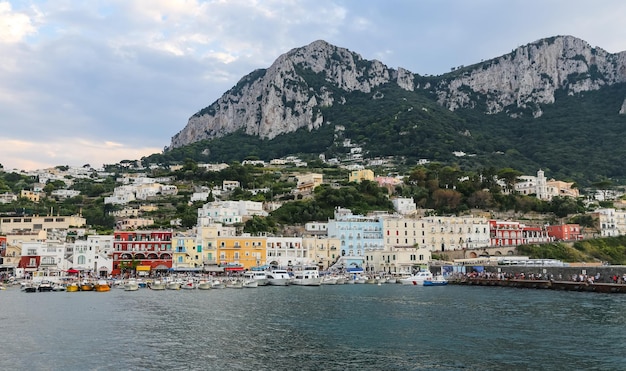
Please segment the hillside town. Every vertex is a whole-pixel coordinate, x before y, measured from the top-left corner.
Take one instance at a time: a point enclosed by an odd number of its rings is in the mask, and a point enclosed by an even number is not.
[[[220,186],[200,187],[189,196],[189,202],[204,202],[198,209],[195,227],[183,229],[176,220],[171,220],[171,228],[155,228],[153,219],[141,217],[143,213],[158,207],[149,201],[163,195],[175,195],[178,191],[170,177],[152,177],[140,172],[128,172],[116,179],[116,187],[111,195],[104,197],[104,203],[118,206],[114,212],[116,226],[112,234],[99,234],[87,225],[83,215],[60,215],[52,210],[46,215],[3,215],[0,219],[0,273],[5,277],[28,278],[61,276],[70,270],[94,277],[155,276],[176,272],[194,272],[222,274],[274,267],[289,269],[300,266],[316,266],[323,271],[357,269],[369,274],[383,273],[394,274],[410,273],[437,260],[459,261],[488,256],[503,259],[515,255],[515,247],[524,244],[539,244],[557,241],[575,241],[596,236],[617,236],[626,234],[626,210],[618,208],[598,208],[594,212],[599,233],[587,237],[579,224],[542,224],[494,217],[492,213],[481,211],[459,216],[439,216],[417,207],[412,197],[392,197],[394,212],[377,212],[359,216],[348,209],[337,207],[332,218],[295,227],[290,235],[253,234],[243,232],[237,226],[255,216],[264,217],[281,205],[277,201],[260,202],[245,200],[228,200],[228,194],[241,186],[238,181],[224,181]],[[5,193],[0,196],[0,203],[11,203],[23,197],[35,203],[45,196],[44,186],[51,181],[59,180],[67,183],[68,189],[54,190],[50,195],[60,198],[75,197],[79,192],[70,189],[71,179],[89,178],[95,182],[113,174],[100,169],[69,167],[65,169],[56,168],[28,173],[39,181],[30,189],[23,189],[20,194]],[[535,176],[520,176],[511,191],[547,200],[553,197],[579,197],[578,190],[569,183],[546,178],[540,169]],[[382,187],[393,186],[402,182],[402,177],[376,176],[372,170],[358,167],[350,169],[348,182],[372,181]],[[306,195],[325,182],[321,173],[299,173],[293,194]],[[224,169],[226,164],[210,165],[202,165],[213,171]],[[263,189],[251,189],[250,192],[267,192]],[[282,161],[276,160],[272,165],[280,165]],[[266,166],[262,161],[254,166]],[[294,159],[281,160],[293,163]]]

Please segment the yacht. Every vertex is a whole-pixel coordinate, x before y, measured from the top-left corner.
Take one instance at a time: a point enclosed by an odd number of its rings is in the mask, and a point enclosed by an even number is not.
[[[296,285],[305,286],[321,286],[321,278],[319,275],[319,269],[315,266],[307,266],[299,270],[294,271],[294,277],[290,284]]]
[[[276,286],[286,286],[290,284],[291,278],[287,270],[275,269],[266,273],[269,285]]]
[[[244,278],[246,281],[251,280],[253,280],[257,282],[258,286],[265,286],[269,284],[269,281],[267,276],[267,272],[263,271],[249,271],[244,274]]]

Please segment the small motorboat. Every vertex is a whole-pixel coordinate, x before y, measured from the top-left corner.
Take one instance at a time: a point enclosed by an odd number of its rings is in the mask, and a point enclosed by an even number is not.
[[[423,286],[444,286],[448,284],[448,282],[443,276],[437,275],[431,280],[426,280],[423,282]]]

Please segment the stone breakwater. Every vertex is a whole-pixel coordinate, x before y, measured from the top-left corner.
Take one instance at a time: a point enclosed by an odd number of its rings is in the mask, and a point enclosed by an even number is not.
[[[530,279],[509,279],[487,278],[481,278],[463,277],[449,280],[449,284],[454,284],[472,286],[493,286],[519,288],[538,289],[546,289],[568,291],[579,291],[605,293],[626,293],[626,284],[588,282],[562,281]]]

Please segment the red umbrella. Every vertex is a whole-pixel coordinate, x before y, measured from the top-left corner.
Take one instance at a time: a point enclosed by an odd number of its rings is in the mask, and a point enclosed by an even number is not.
[[[80,273],[80,271],[75,269],[70,269],[66,271],[68,272],[66,273],[72,274],[76,274]]]

